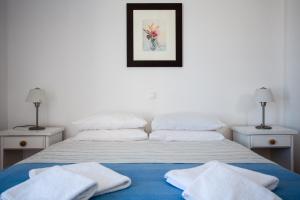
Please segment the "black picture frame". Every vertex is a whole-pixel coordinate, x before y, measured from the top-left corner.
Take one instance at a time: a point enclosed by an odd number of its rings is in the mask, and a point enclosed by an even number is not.
[[[182,67],[182,3],[127,3],[127,67]],[[134,60],[134,53],[133,20],[133,10],[175,10],[175,28],[176,34],[175,39],[176,45],[175,43],[176,60]]]

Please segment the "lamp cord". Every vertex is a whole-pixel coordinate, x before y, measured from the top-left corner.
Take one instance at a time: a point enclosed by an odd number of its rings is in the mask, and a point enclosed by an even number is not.
[[[16,126],[11,129],[21,128],[32,127],[35,125],[22,125],[20,126]]]

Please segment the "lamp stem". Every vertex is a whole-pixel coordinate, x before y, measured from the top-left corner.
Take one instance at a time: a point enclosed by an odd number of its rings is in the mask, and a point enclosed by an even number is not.
[[[272,129],[272,127],[270,126],[266,126],[265,123],[265,109],[267,102],[261,102],[262,110],[262,121],[261,125],[255,127],[258,129]]]
[[[38,116],[39,110],[40,102],[35,102],[34,104],[36,108],[36,127],[39,127],[38,119],[39,115]]]
[[[39,118],[38,120],[39,116],[39,113],[38,115],[39,111],[40,102],[34,102],[34,103],[36,110],[36,125],[34,127],[30,127],[29,130],[43,130],[46,128],[44,127],[40,127],[39,124]]]
[[[265,112],[266,102],[261,102],[262,110],[262,126],[265,127]]]

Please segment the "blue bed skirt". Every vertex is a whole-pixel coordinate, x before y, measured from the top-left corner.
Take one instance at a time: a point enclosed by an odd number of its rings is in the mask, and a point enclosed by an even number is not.
[[[131,178],[132,180],[132,185],[127,189],[95,197],[91,199],[98,200],[176,200],[182,200],[181,195],[182,191],[166,183],[163,177],[166,172],[173,169],[179,169],[193,167],[200,164],[103,164],[106,166]],[[275,164],[248,164],[244,163],[242,164],[233,164],[233,165],[253,170],[278,177],[280,180],[279,186],[273,191],[284,200],[300,200],[300,175],[291,172]],[[26,164],[18,164],[0,172],[0,193],[11,187],[28,179],[28,172],[30,169],[53,166],[58,164],[52,163],[28,163]]]

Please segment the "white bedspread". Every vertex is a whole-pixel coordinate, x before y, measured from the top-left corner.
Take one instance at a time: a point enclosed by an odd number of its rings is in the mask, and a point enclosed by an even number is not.
[[[193,142],[174,142],[152,141],[128,141],[124,142],[96,141],[76,141],[71,138],[59,143],[55,144],[40,152],[20,162],[23,163],[71,163],[88,162],[111,163],[204,163],[213,160],[217,160],[228,163],[269,163],[271,162],[246,148],[238,144],[228,140],[217,141]]]

